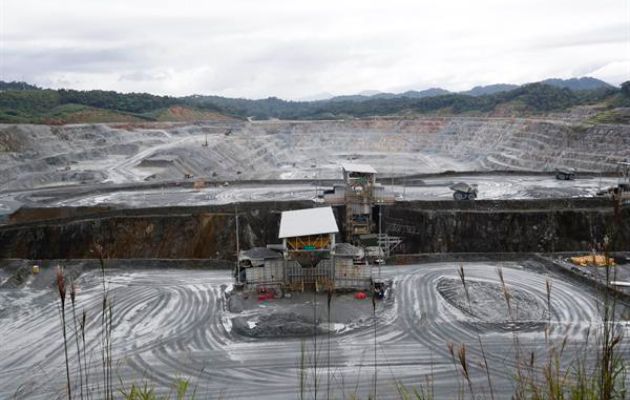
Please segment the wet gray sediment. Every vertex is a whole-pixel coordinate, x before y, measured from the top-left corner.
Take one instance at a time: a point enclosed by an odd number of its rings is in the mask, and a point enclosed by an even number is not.
[[[368,317],[372,301],[349,298],[332,304],[341,308],[339,322],[356,308],[357,314],[344,322],[361,321],[354,328],[338,334],[317,331],[317,370],[320,394],[330,370],[333,394],[337,397],[355,392],[365,398],[373,388],[374,353],[376,349],[379,392],[383,397],[394,395],[395,381],[412,388],[421,384],[430,376],[436,396],[448,397],[458,385],[459,375],[452,363],[447,345],[467,344],[475,388],[483,388],[486,377],[479,365],[478,334],[483,342],[496,394],[500,398],[510,397],[513,389],[514,355],[514,334],[519,335],[519,343],[541,360],[548,352],[546,343],[567,341],[563,366],[569,366],[575,354],[583,354],[590,359],[596,354],[585,351],[585,339],[602,325],[597,291],[543,268],[533,269],[521,262],[461,262],[474,292],[473,316],[468,312],[457,287],[459,262],[444,262],[382,268],[383,277],[394,281],[390,303],[377,303],[376,320]],[[303,334],[244,335],[231,320],[257,313],[265,319],[270,308],[283,309],[283,299],[241,306],[240,312],[231,312],[227,305],[226,291],[230,290],[231,274],[226,270],[125,268],[120,264],[106,272],[106,282],[114,307],[113,353],[115,369],[127,382],[147,380],[161,393],[166,393],[177,377],[189,377],[199,396],[213,398],[295,398],[299,390],[298,374],[301,356],[306,351],[307,391],[312,392],[314,337],[305,296],[303,313],[290,309],[274,322],[297,315]],[[18,287],[0,289],[0,338],[0,397],[45,399],[63,394],[65,376],[57,300],[53,290],[45,285],[35,289],[28,282]],[[93,385],[100,381],[99,312],[102,302],[102,283],[98,269],[86,269],[78,278],[78,306],[87,313],[89,329],[87,344]],[[500,283],[496,272],[499,266],[520,310],[516,315],[516,322],[527,322],[526,326],[513,326],[509,332],[496,326],[505,325],[506,313],[500,310]],[[551,307],[548,315],[546,311],[546,279],[552,282]],[[320,325],[325,326],[326,302],[319,301],[321,313]],[[628,358],[630,349],[624,340],[620,348],[620,356]]]

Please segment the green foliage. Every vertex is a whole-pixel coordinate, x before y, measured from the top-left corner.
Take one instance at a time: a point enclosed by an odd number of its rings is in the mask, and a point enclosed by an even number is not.
[[[172,392],[165,396],[158,396],[153,385],[149,385],[147,381],[141,384],[133,383],[127,389],[121,379],[119,393],[123,399],[128,400],[169,400],[174,399],[178,400],[195,399],[195,390],[190,394],[190,381],[186,379],[177,379],[174,383],[174,391],[175,397],[171,396]]]
[[[189,394],[190,384],[189,380],[185,379],[177,379],[174,383],[174,387],[175,397],[171,397],[171,394],[161,397],[156,394],[153,386],[146,381],[142,384],[133,383],[129,388],[125,388],[125,387],[121,380],[121,386],[119,392],[123,399],[128,400],[169,400],[174,398],[175,400],[195,399],[195,392]]]
[[[155,393],[153,388],[149,387],[147,381],[142,386],[134,384],[128,389],[120,389],[120,393],[125,400],[157,400],[157,397]]]
[[[176,394],[176,399],[179,400],[184,400],[189,389],[190,383],[188,380],[184,379],[178,379],[175,384]],[[194,397],[194,393],[193,396],[191,397]]]
[[[28,115],[46,112],[61,104],[59,93],[53,90],[33,90],[15,91],[13,90],[0,93],[0,110],[6,112],[11,111],[19,114]]]
[[[552,111],[566,108],[576,103],[576,97],[573,92],[566,88],[557,88],[542,84],[530,84],[518,88],[513,91],[504,93],[512,99],[517,98],[526,104],[527,107],[537,111]]]
[[[538,83],[521,86],[513,90],[480,96],[450,93],[424,97],[401,95],[392,97],[384,96],[371,97],[361,101],[339,99],[310,102],[285,101],[274,97],[257,100],[211,96],[194,96],[182,97],[156,96],[144,93],[122,93],[98,90],[84,91],[62,89],[58,90],[40,89],[26,83],[2,83],[5,87],[21,89],[10,89],[0,92],[0,122],[45,122],[50,119],[55,119],[51,114],[55,108],[70,104],[88,107],[150,120],[155,120],[162,110],[175,106],[192,108],[201,112],[208,111],[243,117],[252,117],[256,119],[278,118],[283,119],[334,119],[373,116],[431,114],[470,114],[491,113],[501,106],[517,112],[540,113],[563,110],[576,105],[593,104],[612,98],[609,102],[630,101],[630,97],[620,94],[622,90],[630,91],[630,85],[622,86],[621,90],[613,88],[603,88],[585,91],[573,91],[569,89]],[[113,114],[102,114],[100,118],[110,118]]]
[[[165,96],[156,96],[144,93],[131,93],[125,94],[112,91],[103,91],[99,90],[85,91],[59,89],[61,90],[39,89],[34,86],[19,82],[12,82],[8,83],[0,81],[0,88],[7,88],[0,93],[0,122],[47,122],[51,120],[60,120],[64,122],[68,114],[83,111],[89,109],[93,111],[104,110],[97,114],[106,120],[110,118],[117,120],[122,119],[115,114],[123,114],[134,118],[151,119],[143,114],[156,114],[171,106],[185,104],[181,99]],[[204,104],[201,108],[205,111],[211,111],[222,112],[219,108],[211,104]]]
[[[608,124],[630,124],[630,112],[626,110],[622,109],[613,109],[609,110],[603,111],[590,118],[588,122],[599,124],[605,123]]]
[[[26,90],[39,90],[40,88],[34,85],[29,84],[25,82],[19,81],[12,81],[10,82],[0,81],[0,91],[6,91],[13,90],[17,91]]]
[[[156,109],[168,107],[179,103],[176,98],[165,96],[156,96],[144,93],[134,93],[124,94],[111,91],[91,90],[93,91],[82,91],[62,89],[58,91],[60,98],[59,100],[61,104],[71,103],[85,105],[99,108],[136,113],[142,113],[151,111]]]
[[[371,98],[361,101],[343,100],[308,102],[294,102],[271,98],[259,100],[233,99],[214,96],[197,96],[181,98],[188,104],[199,106],[204,105],[214,105],[232,114],[260,119],[273,117],[284,119],[310,119],[379,116],[413,113],[419,114],[436,113],[491,113],[497,106],[508,103],[522,104],[525,111],[537,113],[562,110],[575,105],[596,103],[615,93],[616,89],[605,89],[577,92],[562,88],[537,83],[519,87],[513,90],[484,96],[472,96],[460,94],[448,94],[421,98],[405,97],[383,98]]]

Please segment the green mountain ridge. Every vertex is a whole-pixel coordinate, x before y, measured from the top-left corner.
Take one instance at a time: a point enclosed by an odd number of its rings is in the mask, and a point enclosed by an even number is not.
[[[401,97],[416,98],[429,97],[450,94],[460,94],[465,95],[478,96],[498,93],[512,90],[525,85],[507,84],[490,84],[492,85],[478,86],[466,91],[453,92],[440,88],[432,88],[418,91],[416,90],[411,90],[401,93],[394,93],[374,91],[367,91],[354,95],[334,96],[327,100],[336,101],[342,101],[346,100],[353,101],[362,101],[381,98],[397,98]],[[540,83],[561,88],[566,88],[573,91],[594,90],[614,87],[604,81],[590,77],[580,77],[582,78],[558,79],[548,79],[538,82],[532,83]]]
[[[512,88],[508,85],[495,85],[473,88],[469,94],[448,92],[441,89],[431,89],[424,91],[409,91],[398,95],[379,93],[357,101],[354,97],[314,101],[288,101],[273,97],[255,100],[214,96],[195,95],[182,97],[158,96],[145,93],[123,93],[99,90],[43,89],[23,82],[0,82],[0,122],[17,123],[55,123],[80,122],[83,116],[92,123],[100,118],[105,122],[112,120],[139,120],[144,121],[163,120],[172,116],[181,119],[223,115],[231,117],[265,119],[273,118],[286,119],[333,119],[357,117],[436,114],[441,115],[463,114],[486,115],[499,112],[503,115],[513,113],[537,114],[565,110],[572,106],[602,103],[612,107],[630,105],[629,96],[623,90],[591,78],[572,80],[550,80],[546,83],[533,83]],[[178,112],[169,112],[174,106]],[[577,90],[571,88],[590,88]]]

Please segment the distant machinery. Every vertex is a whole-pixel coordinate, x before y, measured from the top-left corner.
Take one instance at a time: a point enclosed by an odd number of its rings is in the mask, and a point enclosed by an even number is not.
[[[449,187],[453,192],[453,198],[458,201],[465,200],[473,200],[477,198],[478,188],[476,184],[470,184],[463,182],[458,182]]]
[[[556,179],[561,180],[571,180],[575,179],[575,169],[571,168],[557,168],[555,172],[555,175]]]
[[[205,180],[201,179],[197,179],[193,184],[193,189],[198,190],[200,190],[204,188],[206,184]]]
[[[613,188],[612,191],[613,198],[617,200],[622,204],[630,204],[630,161],[624,161],[618,163],[620,172],[620,180],[617,187]]]
[[[623,161],[618,163],[619,180],[617,185],[606,189],[599,192],[596,194],[603,196],[608,196],[619,202],[619,204],[625,205],[630,204],[630,161]]]

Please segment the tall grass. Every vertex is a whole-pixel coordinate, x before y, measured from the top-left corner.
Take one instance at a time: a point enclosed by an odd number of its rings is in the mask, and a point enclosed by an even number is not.
[[[313,346],[313,381],[314,399],[317,400],[318,390],[318,359],[317,344],[318,340],[317,305],[317,290],[313,290]]]
[[[515,360],[514,392],[512,398],[516,400],[592,400],[601,399],[608,400],[625,399],[627,394],[625,383],[627,373],[624,361],[618,352],[618,348],[623,338],[617,329],[615,292],[606,288],[602,293],[601,329],[597,331],[599,344],[594,348],[589,343],[591,336],[591,328],[587,332],[584,347],[583,356],[578,356],[570,367],[562,367],[567,357],[566,351],[569,340],[566,335],[558,341],[551,340],[548,329],[549,325],[545,326],[545,360],[539,363],[533,351],[526,355],[522,348],[517,330],[513,330],[513,348]],[[465,343],[458,347],[450,343],[448,347],[454,365],[461,373],[470,398],[481,398],[473,384],[471,364]],[[502,269],[498,269],[497,273],[510,322],[516,323],[518,318],[514,308],[513,297],[505,280]],[[552,286],[550,281],[546,280],[545,287],[547,306],[547,323],[551,323],[551,314]],[[492,396],[492,384],[490,378],[487,359],[482,349],[482,343],[479,339],[482,361],[488,380],[488,389]],[[467,282],[461,265],[458,272],[465,290],[470,310],[470,298],[467,292]],[[586,354],[590,354],[594,349],[597,353],[596,361],[589,360]],[[460,399],[466,397],[461,383],[458,390]],[[612,266],[606,265],[606,275],[610,273]]]
[[[625,369],[623,365],[623,361],[617,353],[617,349],[622,339],[621,334],[615,331],[616,326],[617,306],[617,300],[616,291],[612,290],[610,286],[611,280],[616,280],[616,271],[612,267],[608,249],[610,244],[607,236],[604,241],[604,252],[606,259],[605,274],[606,286],[603,290],[603,308],[602,312],[603,320],[603,331],[601,343],[600,354],[599,378],[600,398],[604,400],[612,400],[618,391],[619,379],[624,373]],[[623,387],[623,393],[625,396],[625,387]],[[626,383],[624,378],[621,383]]]
[[[628,394],[626,386],[627,367],[619,348],[624,338],[618,329],[617,312],[617,298],[613,289],[607,285],[601,292],[601,324],[589,328],[580,355],[567,354],[570,342],[566,335],[556,340],[551,332],[553,288],[551,281],[547,278],[544,289],[546,302],[544,336],[544,356],[538,359],[535,352],[524,350],[517,329],[512,330],[512,347],[515,364],[513,380],[514,391],[511,397],[517,400],[610,400],[625,399]],[[474,324],[476,344],[448,344],[448,352],[457,375],[457,387],[452,398],[486,398],[495,399],[495,388],[490,365],[478,325]],[[114,308],[106,278],[105,251],[100,245],[95,248],[99,260],[102,288],[102,304],[100,312],[100,328],[103,398],[110,400],[119,395],[126,399],[158,399],[155,388],[148,383],[126,385],[121,381],[118,388],[114,389],[112,342]],[[66,313],[67,284],[63,268],[59,266],[56,276],[56,288],[60,299],[59,306],[65,357],[67,396],[72,400],[72,389],[78,387],[81,399],[89,399],[91,388],[86,349],[87,314],[84,310],[79,318],[76,310],[78,302],[76,286],[72,281],[69,286],[78,368],[78,382],[73,387],[68,350],[68,339]],[[306,349],[306,342],[302,340],[298,374],[300,399],[306,398],[307,392],[309,363],[313,373],[311,394],[317,399],[319,389],[318,370],[317,293],[313,294],[313,359],[309,360]],[[510,288],[502,269],[498,268],[497,275],[509,322],[516,324],[519,318]],[[409,389],[397,382],[396,389],[399,399],[434,399],[432,377],[427,377],[426,386]],[[378,334],[376,297],[372,296],[374,340],[374,371],[372,392],[368,396],[376,399],[378,392]],[[464,266],[460,265],[457,271],[463,288],[469,313],[474,316],[473,303],[471,297],[469,283]],[[331,364],[331,336],[328,332],[327,399],[333,398]],[[177,399],[183,399],[189,390],[189,381],[179,379],[175,386],[174,393]],[[606,283],[615,279],[615,270],[609,263],[605,268]],[[333,292],[329,290],[327,294],[327,311],[330,324]],[[603,245],[606,260],[610,263],[608,248],[612,240],[605,239]],[[480,383],[474,376],[477,366],[481,366],[484,376]],[[480,359],[476,360],[470,349],[479,346]],[[573,364],[567,367],[564,363],[569,356],[574,358]],[[358,398],[358,381],[354,394],[348,397]],[[595,361],[588,356],[596,353]],[[613,230],[609,237],[615,237]]]
[[[485,351],[479,330],[475,324],[475,331],[478,342],[480,349],[488,383],[488,387],[490,392],[491,399],[494,400],[494,392],[490,374],[489,368]],[[464,269],[461,263],[458,272],[459,276],[463,286],[470,314],[473,315],[472,305],[468,287],[466,284],[465,274]],[[464,355],[465,357],[465,348],[461,347],[463,348]]]
[[[121,380],[119,387],[115,388],[113,380],[113,362],[112,341],[114,309],[106,279],[105,250],[97,244],[93,251],[98,257],[99,261],[102,291],[102,297],[100,317],[100,346],[103,383],[91,383],[89,379],[88,348],[86,341],[88,321],[88,314],[84,309],[80,315],[77,314],[78,292],[76,284],[72,279],[68,285],[63,266],[57,266],[55,285],[56,292],[59,297],[59,309],[64,350],[66,373],[66,388],[68,400],[72,399],[73,388],[78,388],[80,399],[90,399],[90,393],[95,389],[102,390],[102,394],[96,398],[110,400],[121,397],[128,400],[154,400],[175,398],[179,400],[185,399],[190,392],[190,381],[186,379],[176,379],[170,394],[161,397],[157,395],[153,386],[146,382],[142,384],[132,383],[128,386]],[[74,336],[78,374],[78,379],[73,383],[70,366],[71,361],[68,352],[68,348],[71,344],[68,334],[69,327]],[[68,296],[71,303],[72,325],[66,320],[66,309]],[[196,390],[193,390],[188,398],[194,399]]]
[[[552,315],[553,291],[551,281],[546,280],[544,289],[546,303],[545,318],[548,325],[544,328],[546,353],[542,360],[536,359],[534,352],[525,352],[521,346],[517,330],[513,331],[514,338],[513,345],[515,361],[514,392],[511,398],[527,400],[568,400],[623,399],[628,395],[625,387],[626,367],[618,349],[623,338],[616,328],[616,298],[612,291],[604,290],[601,309],[602,321],[601,328],[597,328],[592,336],[589,328],[583,354],[571,367],[563,367],[563,361],[566,357],[569,340],[566,335],[560,340],[553,340],[549,332]],[[87,315],[85,311],[79,316],[77,312],[78,294],[74,281],[67,285],[62,267],[57,270],[57,290],[60,301],[60,316],[63,334],[68,398],[72,399],[72,388],[78,388],[81,398],[89,398],[90,388],[85,344]],[[459,376],[457,389],[452,398],[495,398],[495,391],[489,363],[480,333],[477,329],[477,343],[480,347],[480,361],[471,356],[470,344],[449,344],[448,349]],[[101,329],[103,377],[103,398],[112,399],[121,396],[125,399],[159,399],[154,386],[148,383],[125,385],[122,381],[116,390],[112,382],[112,328],[113,312],[107,284],[103,282],[103,304],[101,312]],[[73,387],[68,350],[68,335],[66,331],[66,309],[68,294],[71,302],[79,376]],[[410,390],[397,382],[396,389],[398,398],[422,400],[435,398],[429,379],[426,384]],[[516,323],[518,319],[512,294],[502,270],[498,268],[497,275],[510,322]],[[307,397],[308,367],[309,362],[306,352],[306,343],[302,342],[302,347],[299,372],[299,399]],[[376,398],[378,392],[377,321],[377,302],[373,296],[372,301],[374,324],[374,373],[373,388],[369,398]],[[465,269],[461,264],[458,273],[463,287],[469,312],[474,315],[473,304]],[[317,315],[314,309],[314,319],[312,372],[317,374]],[[183,398],[189,389],[188,381],[178,381],[172,393],[178,399]],[[328,361],[327,398],[333,398],[332,387],[330,340],[329,336]],[[476,365],[481,365],[487,384],[480,385],[474,378]],[[586,355],[595,348],[589,341],[596,335],[597,362],[593,365]],[[328,321],[331,321],[332,291],[327,298]],[[312,378],[313,390],[309,390],[311,396],[318,392],[317,375]],[[105,280],[104,259],[101,263],[101,277]],[[608,266],[607,274],[614,274],[612,267]],[[350,398],[358,398],[358,388]]]
[[[119,391],[117,392],[126,400],[168,400],[172,399],[181,400],[185,400],[190,389],[190,381],[186,379],[177,379],[170,391],[166,396],[158,396],[153,385],[151,385],[145,380],[142,384],[134,383],[127,387],[121,379]],[[194,389],[189,398],[191,399],[195,399],[195,391]]]
[[[327,394],[327,400],[330,400],[331,396],[331,332],[332,328],[331,317],[331,312],[333,293],[333,288],[329,286],[327,290],[327,320],[329,327],[327,334],[328,342],[327,351],[327,380],[326,384]]]
[[[372,298],[373,319],[374,341],[373,345],[374,367],[373,392],[374,399],[378,398],[377,397],[378,377],[378,370],[377,349],[377,343],[378,345],[377,336],[377,326],[376,303],[377,305],[376,296],[377,296],[376,291],[373,291],[371,298]]]
[[[80,397],[82,400],[84,399],[83,386],[84,388],[83,379],[83,369],[81,361],[81,351],[79,341],[79,337],[78,322],[76,314],[76,286],[74,281],[71,281],[70,288],[70,296],[72,307],[73,324],[75,341],[77,353],[77,357],[79,370],[80,393]]]
[[[98,257],[101,275],[102,291],[101,313],[100,317],[101,325],[100,335],[101,339],[101,362],[103,381],[104,399],[111,400],[114,398],[112,366],[112,350],[113,308],[109,293],[106,279],[105,262],[107,255],[103,247],[99,244],[95,244],[94,248],[94,252]]]
[[[568,353],[569,339],[566,335],[559,340],[554,340],[549,330],[552,319],[553,284],[547,278],[544,289],[546,308],[544,317],[547,323],[544,329],[545,356],[538,360],[533,352],[526,352],[522,347],[517,330],[512,330],[515,363],[513,400],[610,400],[625,399],[628,393],[625,384],[627,372],[623,357],[618,350],[623,338],[617,327],[617,299],[613,291],[606,287],[601,293],[601,324],[588,329],[582,352],[569,367],[564,366]],[[67,283],[63,268],[59,266],[56,276],[56,290],[60,299],[59,308],[63,335],[68,399],[72,399],[73,389],[77,389],[81,399],[89,399],[91,387],[89,380],[86,347],[87,312],[77,313],[79,297],[75,282]],[[457,386],[451,398],[495,399],[495,387],[481,334],[475,327],[480,360],[471,355],[471,344],[448,344],[448,350],[458,375]],[[103,396],[98,398],[113,399],[119,397],[126,399],[159,399],[155,387],[148,383],[126,385],[121,381],[118,388],[114,388],[112,380],[112,350],[113,308],[106,280],[105,258],[100,259],[103,300],[101,311],[101,347],[103,375]],[[309,380],[313,385],[310,395],[318,395],[317,360],[317,313],[314,307],[313,359],[309,361],[306,350],[306,343],[302,342],[299,372],[299,399],[306,399]],[[431,380],[427,378],[426,386],[409,389],[397,382],[395,388],[400,399],[411,399],[422,400],[434,398]],[[513,296],[502,269],[497,269],[497,278],[510,322],[517,323],[518,319]],[[373,388],[368,398],[376,398],[378,391],[378,365],[377,348],[378,344],[377,305],[376,298],[372,297],[374,325],[374,373]],[[67,325],[74,333],[74,344],[77,354],[78,379],[73,383],[70,365]],[[468,311],[474,316],[473,302],[471,297],[469,281],[464,268],[462,264],[457,271],[464,290]],[[167,398],[183,399],[189,390],[189,383],[185,380],[179,380]],[[328,370],[326,394],[328,399],[333,398],[331,366],[331,339],[328,335]],[[481,366],[485,377],[485,384],[480,384],[474,377],[477,364]],[[331,322],[332,292],[327,292],[327,321]],[[69,326],[66,312],[67,298],[70,299],[73,323]],[[614,268],[607,264],[605,273],[608,282],[614,279]],[[309,379],[307,370],[310,363],[314,377]],[[587,356],[597,351],[595,362]],[[358,398],[358,387],[349,398]]]
[[[299,368],[298,366],[299,391],[299,399],[304,400],[305,398],[307,379],[307,361],[306,344],[304,340],[301,341]]]
[[[56,286],[57,290],[60,300],[60,315],[62,326],[63,341],[64,347],[65,360],[67,384],[67,391],[68,399],[72,399],[72,391],[70,374],[68,352],[68,345],[66,329],[65,307],[66,301],[66,285],[64,272],[62,267],[58,265],[56,273]]]

